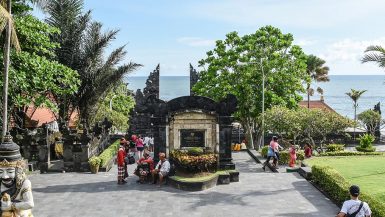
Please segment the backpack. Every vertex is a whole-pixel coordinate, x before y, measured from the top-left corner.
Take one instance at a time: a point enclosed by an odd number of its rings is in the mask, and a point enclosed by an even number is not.
[[[359,213],[363,206],[363,202],[361,202],[359,207],[358,210],[351,214],[346,214],[346,217],[357,217],[355,216]]]
[[[136,145],[134,141],[130,141],[129,146],[131,148],[135,148],[136,146]]]

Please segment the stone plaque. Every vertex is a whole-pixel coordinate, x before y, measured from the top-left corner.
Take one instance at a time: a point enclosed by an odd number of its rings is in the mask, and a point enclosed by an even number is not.
[[[205,130],[191,129],[182,129],[180,130],[181,138],[181,148],[186,147],[205,147]]]

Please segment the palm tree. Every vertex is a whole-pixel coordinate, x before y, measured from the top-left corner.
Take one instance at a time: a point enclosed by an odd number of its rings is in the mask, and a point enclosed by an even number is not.
[[[329,81],[328,73],[329,71],[329,67],[323,65],[326,63],[324,60],[313,55],[309,55],[307,58],[307,72],[311,79],[311,80],[307,82],[307,94],[308,108],[310,108],[310,97],[314,91],[315,90],[311,91],[311,85],[312,81],[321,82],[325,82]]]
[[[4,51],[4,63],[3,96],[3,105],[2,128],[2,139],[6,135],[8,124],[8,77],[10,61],[10,49],[11,43],[17,51],[20,51],[20,46],[18,41],[11,14],[11,0],[0,0],[0,30],[1,34],[6,29]]]
[[[324,91],[321,87],[317,87],[317,93],[321,95],[321,100],[323,100],[323,97]]]
[[[87,123],[96,110],[96,105],[107,93],[112,88],[121,81],[124,75],[137,69],[142,65],[130,62],[126,64],[121,64],[126,54],[123,46],[114,50],[109,54],[105,54],[105,50],[116,37],[118,30],[103,32],[101,23],[91,21],[91,11],[83,12],[83,0],[53,0],[47,2],[43,10],[48,14],[47,23],[60,29],[61,33],[52,38],[61,45],[56,51],[57,58],[59,62],[77,71],[80,76],[81,83],[77,93],[75,95],[56,100],[61,103],[59,118],[63,119],[67,121],[73,110],[78,109],[80,114],[80,119]]]
[[[385,68],[385,50],[383,47],[379,46],[369,46],[365,51],[366,54],[364,56],[361,61],[362,61],[362,63],[370,62],[374,62],[378,64],[381,68]]]
[[[355,140],[355,133],[356,123],[357,115],[356,115],[358,104],[357,102],[359,98],[360,98],[362,94],[366,92],[368,90],[357,90],[351,89],[351,92],[346,93],[346,95],[347,95],[353,100],[354,114],[354,120],[355,124],[353,125],[355,125],[354,130],[354,135],[353,133],[354,137],[353,137]]]

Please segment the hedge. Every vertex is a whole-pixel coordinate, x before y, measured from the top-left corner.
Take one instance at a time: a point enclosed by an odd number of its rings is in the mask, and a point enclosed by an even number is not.
[[[263,146],[260,152],[261,154],[264,158],[267,158],[267,155],[269,146],[264,146],[264,148]]]
[[[118,140],[117,140],[113,143],[99,155],[100,160],[101,158],[101,164],[100,162],[101,167],[105,167],[108,162],[115,156],[119,148],[120,141]]]
[[[344,149],[345,145],[343,144],[330,144],[326,146],[326,150],[327,152],[331,152],[344,151]]]
[[[368,153],[373,152],[377,151],[376,150],[376,148],[374,147],[369,147],[365,148],[360,146],[357,146],[356,149],[357,151],[362,152],[370,152]]]
[[[326,166],[321,166],[313,165],[312,168],[312,181],[319,187],[336,203],[341,206],[344,201],[350,199],[349,192],[349,187],[352,185],[343,178],[336,170],[330,167]],[[372,211],[372,217],[385,217],[385,204],[370,196],[361,192],[360,199],[368,203]]]
[[[383,155],[383,153],[379,152],[351,152],[345,151],[341,151],[339,152],[330,152],[322,153],[318,156],[360,156],[377,155]]]

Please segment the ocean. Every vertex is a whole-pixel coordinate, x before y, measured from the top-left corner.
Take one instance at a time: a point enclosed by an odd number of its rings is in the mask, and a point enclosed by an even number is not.
[[[324,101],[337,112],[342,115],[353,119],[354,113],[353,102],[345,93],[350,92],[350,89],[363,90],[367,90],[358,101],[357,114],[365,110],[373,108],[379,101],[383,107],[380,109],[384,112],[385,102],[385,76],[379,75],[330,75],[330,82],[314,83],[312,86],[315,90],[318,86],[324,89]],[[168,100],[181,96],[189,95],[189,76],[160,76],[160,98],[167,101]],[[133,77],[127,77],[128,87],[135,92],[138,88],[142,89],[144,88],[147,77]],[[311,98],[313,100],[320,100],[320,95],[316,92]],[[304,100],[306,100],[306,96],[304,94]]]

